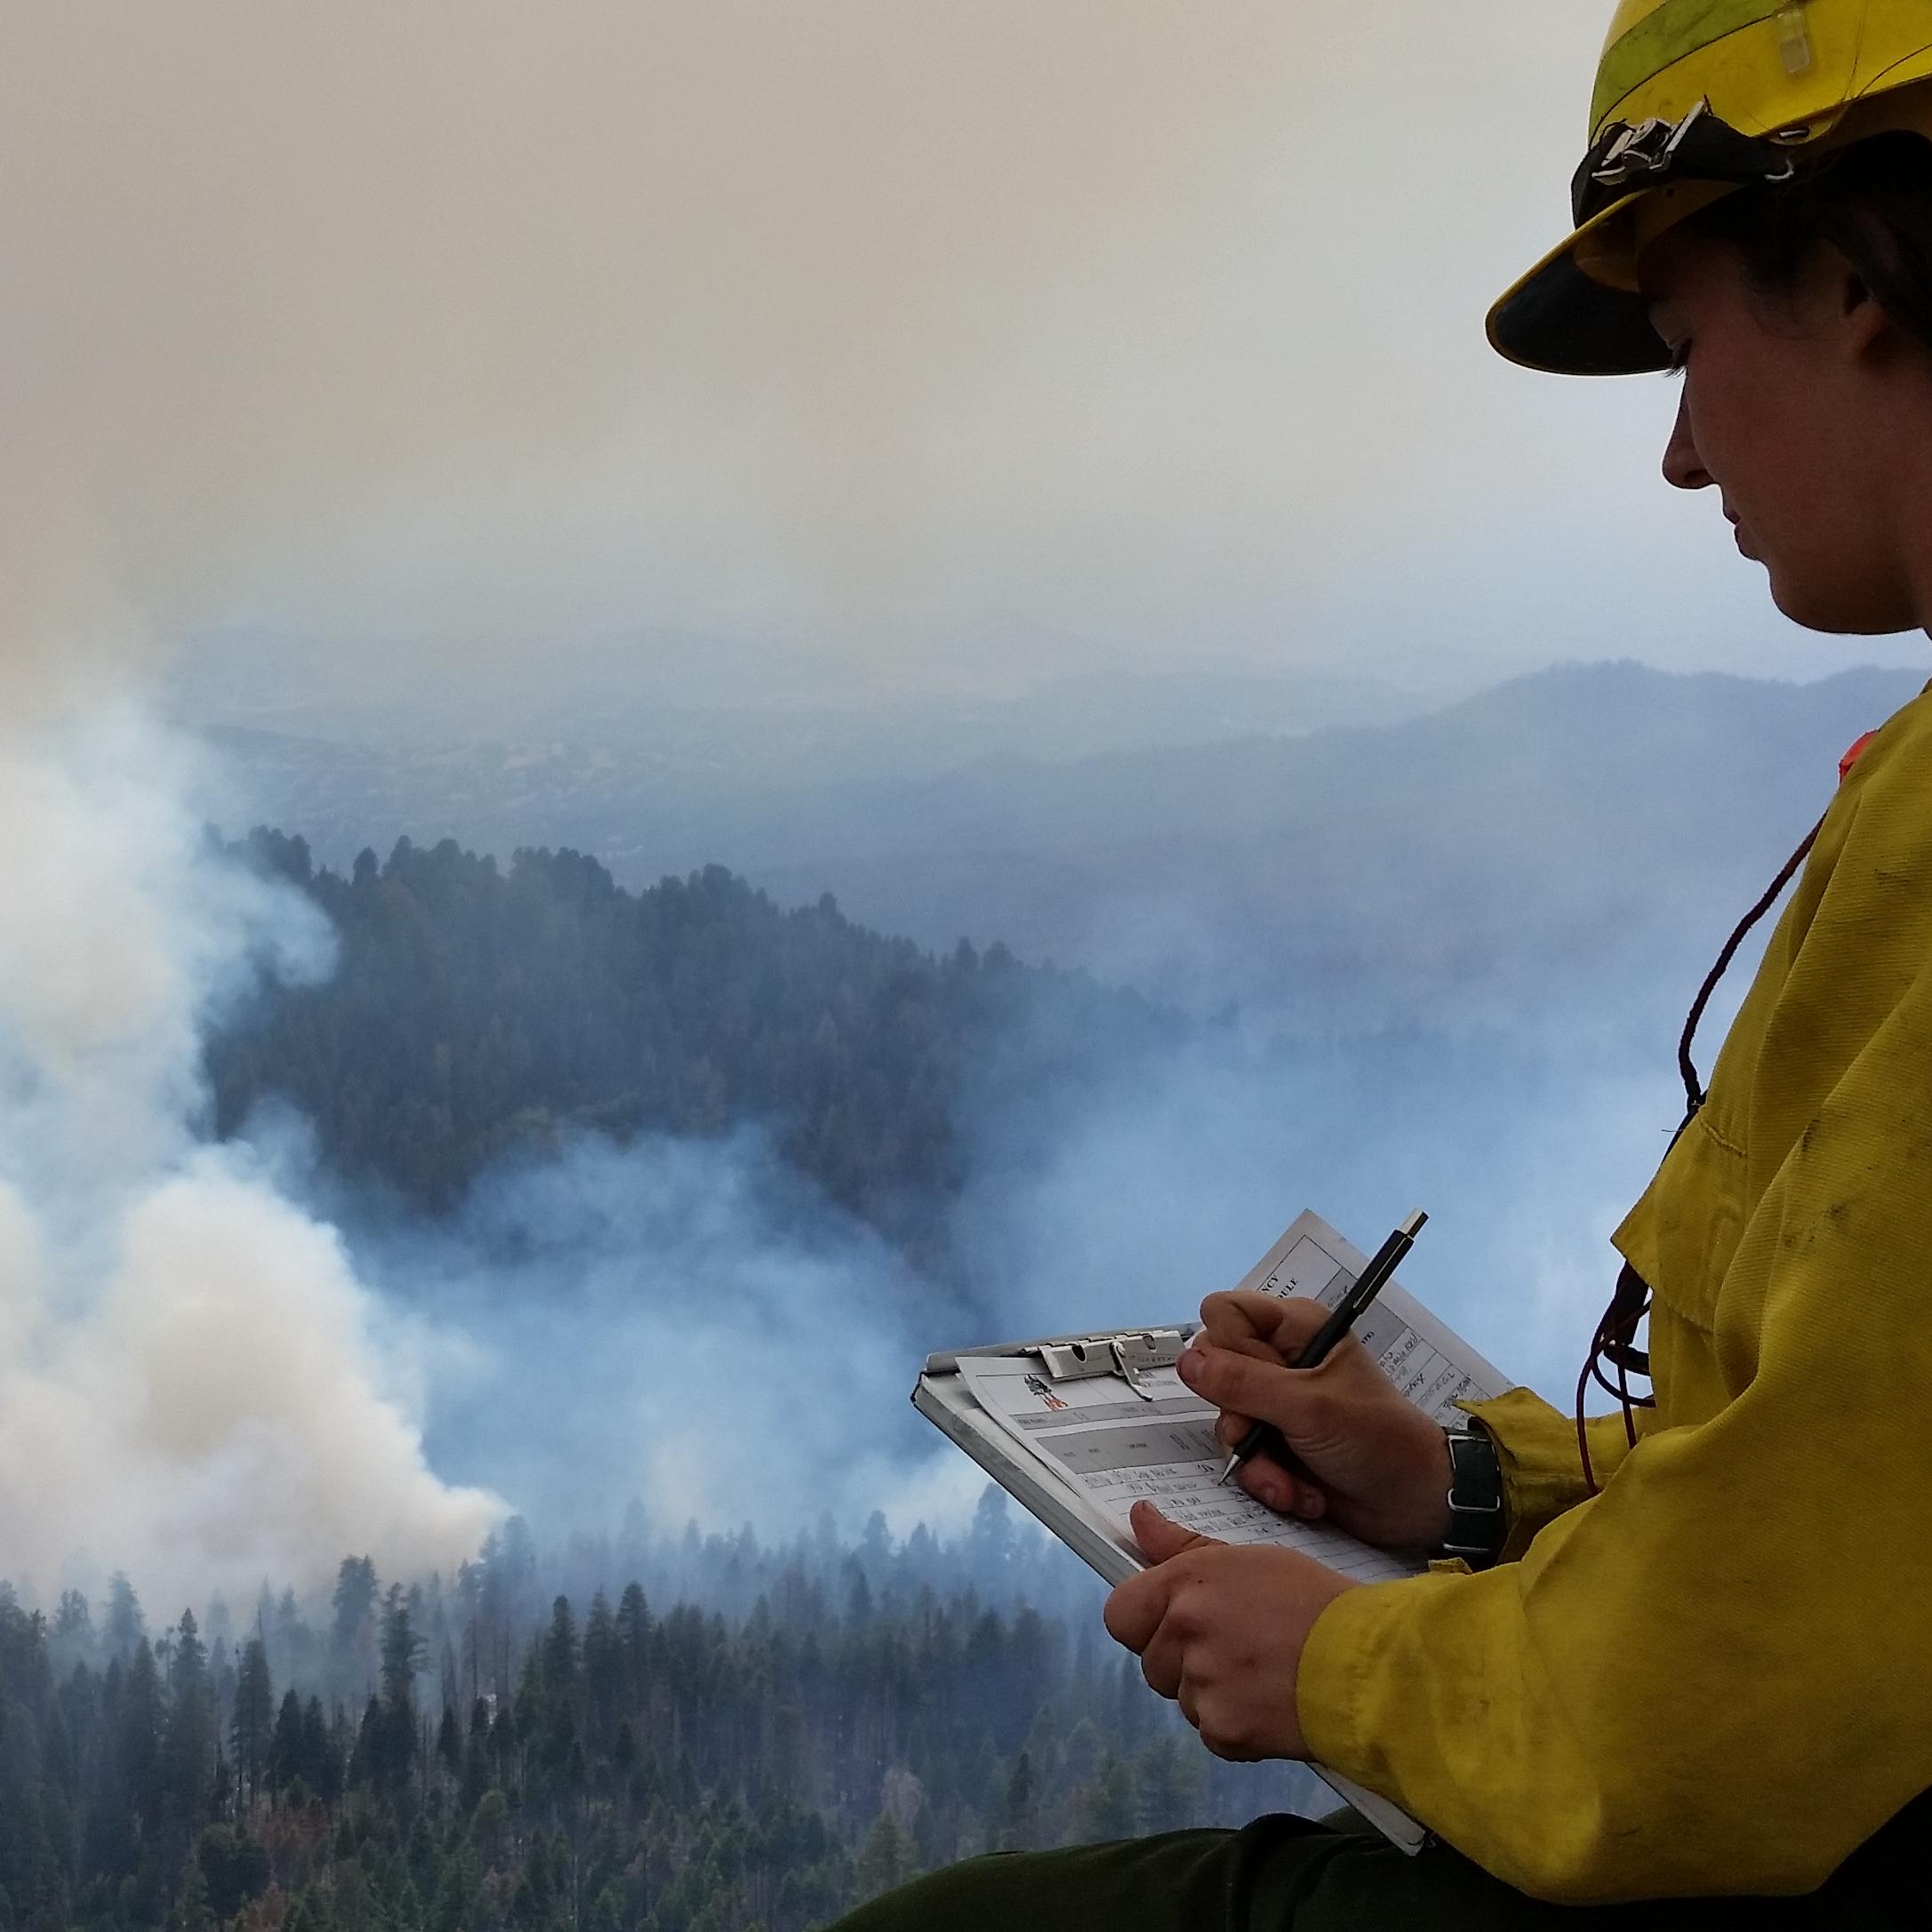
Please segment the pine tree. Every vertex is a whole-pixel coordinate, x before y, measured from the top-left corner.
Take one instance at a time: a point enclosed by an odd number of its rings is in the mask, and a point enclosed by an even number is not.
[[[206,1672],[206,1658],[192,1611],[184,1611],[177,1629],[169,1670],[169,1711],[163,1746],[164,1772],[170,1811],[193,1832],[203,1822],[213,1793],[217,1738],[217,1712]]]
[[[365,1708],[349,1761],[347,1785],[351,1792],[384,1783],[384,1706],[378,1697],[371,1696]]]
[[[860,1850],[854,1872],[860,1900],[871,1899],[902,1884],[913,1875],[913,1848],[908,1836],[889,1810],[881,1810]]]
[[[92,1662],[95,1642],[91,1608],[84,1593],[70,1588],[61,1592],[49,1634],[58,1659],[66,1665]]]
[[[306,1768],[301,1699],[293,1687],[285,1692],[278,1709],[269,1747],[267,1769],[268,1786],[272,1794],[278,1798],[299,1778],[303,1778]]]
[[[413,1710],[413,1686],[421,1664],[423,1647],[408,1599],[399,1584],[390,1585],[382,1613],[381,1655],[381,1685],[383,1702],[392,1707]]]
[[[162,1692],[152,1647],[143,1639],[137,1639],[130,1654],[120,1700],[117,1744],[124,1786],[132,1815],[145,1829],[159,1826],[167,1808],[167,1786],[164,1766],[164,1714]]]
[[[473,1730],[464,1744],[458,1801],[463,1811],[472,1812],[485,1792],[490,1789],[495,1774],[489,1745],[487,1723],[479,1729]]]
[[[509,1806],[503,1792],[493,1788],[480,1800],[471,1816],[468,1828],[468,1841],[485,1867],[496,1869],[505,1851],[509,1824]]]
[[[624,1662],[616,1620],[605,1594],[600,1588],[594,1595],[585,1626],[581,1649],[584,1688],[589,1730],[592,1742],[599,1749],[607,1749],[621,1715],[624,1695]]]
[[[1205,1761],[1201,1751],[1189,1740],[1171,1736],[1152,1739],[1138,1756],[1135,1778],[1140,1805],[1138,1829],[1151,1832],[1182,1829],[1195,1823],[1205,1779]]]
[[[145,1636],[145,1620],[139,1599],[125,1574],[117,1570],[110,1578],[104,1634],[105,1644],[109,1655],[126,1657]]]
[[[332,1803],[340,1796],[343,1787],[341,1753],[331,1732],[319,1697],[311,1696],[303,1708],[301,1740],[301,1776],[312,1793],[325,1803]]]
[[[331,1640],[338,1682],[343,1691],[360,1691],[367,1687],[373,1662],[373,1631],[377,1607],[378,1581],[372,1558],[346,1557],[341,1562],[332,1599],[333,1617]]]
[[[619,1642],[626,1683],[632,1707],[640,1704],[648,1693],[651,1679],[652,1621],[645,1595],[640,1584],[634,1581],[627,1584],[621,1594],[616,1617]]]
[[[419,1750],[414,1687],[423,1650],[410,1601],[399,1583],[390,1585],[382,1613],[380,1700],[371,1700],[375,1728],[372,1738],[366,1719],[364,1737],[370,1743],[369,1772],[378,1784],[394,1793],[408,1784]]]
[[[206,1877],[198,1860],[190,1856],[185,1863],[173,1908],[168,1921],[169,1932],[211,1932],[214,1921],[210,1904]]]
[[[1039,1842],[1039,1791],[1030,1753],[1023,1749],[1017,1756],[1006,1784],[998,1830],[999,1848],[1013,1850],[1036,1849]]]
[[[1137,1808],[1132,1770],[1126,1762],[1110,1752],[1102,1760],[1091,1782],[1083,1790],[1078,1811],[1077,1833],[1082,1840],[1090,1842],[1118,1840],[1130,1836],[1136,1827]]]
[[[471,1923],[471,1912],[480,1881],[474,1860],[469,1850],[461,1847],[442,1861],[425,1925],[425,1932],[464,1932]]]
[[[553,1700],[573,1701],[576,1688],[579,1653],[573,1611],[567,1598],[560,1595],[554,1599],[551,1621],[543,1641],[541,1669],[543,1688]]]
[[[230,1728],[235,1768],[244,1805],[253,1805],[262,1793],[277,1718],[265,1640],[258,1634],[246,1644],[236,1679]]]

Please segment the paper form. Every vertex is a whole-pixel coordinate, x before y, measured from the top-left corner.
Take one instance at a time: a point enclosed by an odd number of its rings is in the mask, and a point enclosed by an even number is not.
[[[1142,1373],[1143,1399],[1117,1375],[1053,1380],[1037,1357],[959,1357],[958,1371],[980,1406],[1096,1512],[1123,1549],[1137,1555],[1128,1519],[1131,1505],[1144,1497],[1184,1527],[1226,1543],[1293,1547],[1363,1583],[1415,1574],[1424,1564],[1377,1550],[1326,1523],[1308,1523],[1273,1512],[1234,1483],[1217,1483],[1227,1453],[1214,1431],[1219,1411],[1186,1388],[1173,1367]],[[1458,1401],[1498,1394],[1510,1384],[1495,1369],[1391,1281],[1357,1324],[1354,1332],[1396,1387],[1439,1423],[1454,1423]],[[1366,1264],[1366,1258],[1311,1212],[1301,1215],[1239,1286],[1280,1297],[1305,1295],[1333,1307]]]
[[[1351,1330],[1395,1386],[1439,1423],[1449,1427],[1457,1420],[1457,1402],[1496,1397],[1511,1386],[1510,1380],[1402,1289],[1397,1280],[1390,1280]],[[1367,1257],[1312,1212],[1303,1212],[1236,1287],[1285,1298],[1305,1296],[1334,1307],[1367,1265]]]
[[[1036,1366],[1030,1372],[1014,1358],[961,1359],[958,1372],[980,1405],[1094,1511],[1123,1549],[1138,1556],[1128,1514],[1134,1501],[1150,1500],[1182,1527],[1225,1543],[1293,1547],[1363,1583],[1413,1575],[1424,1566],[1377,1551],[1329,1525],[1305,1523],[1271,1511],[1234,1484],[1216,1484],[1226,1454],[1213,1431],[1219,1412],[1187,1389],[1172,1367],[1146,1372],[1140,1380],[1153,1399],[1138,1399],[1117,1376],[1053,1382]]]

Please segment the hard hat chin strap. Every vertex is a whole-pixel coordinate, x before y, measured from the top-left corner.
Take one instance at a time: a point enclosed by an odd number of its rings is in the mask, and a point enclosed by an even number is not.
[[[1574,219],[1579,228],[1613,202],[1631,193],[1684,180],[1740,185],[1792,180],[1796,164],[1787,146],[1776,139],[1747,136],[1718,118],[1706,101],[1700,101],[1675,124],[1657,117],[1638,124],[1613,123],[1606,126],[1573,177],[1571,194]]]

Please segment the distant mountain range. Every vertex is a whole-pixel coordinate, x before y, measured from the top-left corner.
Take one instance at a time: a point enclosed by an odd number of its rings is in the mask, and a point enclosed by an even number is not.
[[[1443,681],[1424,691],[1339,671],[1215,666],[1156,674],[1110,668],[980,689],[962,668],[957,687],[927,688],[944,640],[924,639],[908,661],[926,663],[919,683],[808,650],[656,629],[577,644],[557,657],[540,649],[439,651],[400,644],[390,659],[266,630],[243,629],[184,642],[168,696],[188,724],[354,747],[397,758],[460,747],[484,765],[561,751],[576,764],[601,755],[646,778],[729,788],[821,782],[828,775],[907,775],[1006,755],[1056,761],[1259,733],[1292,735],[1338,726],[1392,721],[1441,706],[1470,687]],[[1065,660],[1067,639],[1042,633],[1041,656]]]
[[[641,885],[739,850],[774,858],[768,841],[804,814],[844,838],[875,814],[874,792],[983,770],[1077,765],[1086,759],[1214,744],[1258,734],[1286,739],[1351,725],[1395,722],[1449,702],[1449,697],[1325,673],[1220,670],[1158,677],[1114,673],[1051,679],[1017,697],[881,695],[862,705],[839,687],[801,692],[794,670],[763,685],[750,675],[735,704],[725,693],[750,661],[742,646],[706,670],[665,663],[663,639],[626,675],[618,661],[601,701],[582,690],[450,691],[444,705],[414,686],[355,698],[261,661],[278,648],[266,637],[253,656],[236,646],[231,673],[204,654],[172,694],[176,712],[218,748],[235,784],[225,816],[302,828],[321,858],[341,867],[366,844],[384,849],[405,830],[421,843],[448,833],[474,849],[508,854],[523,846],[568,846],[595,854],[627,883]],[[469,716],[519,719],[515,737],[464,731]],[[308,665],[314,653],[281,645],[281,654]],[[693,657],[691,640],[676,640],[676,659]]]
[[[857,918],[936,943],[955,931],[1000,934],[1024,957],[1054,957],[1182,1000],[1258,999],[1369,1023],[1513,1016],[1545,986],[1574,1012],[1576,989],[1696,973],[1829,801],[1845,746],[1916,693],[1920,679],[1893,670],[1856,669],[1808,686],[1708,675],[1672,676],[1626,663],[1559,668],[1511,682],[1439,713],[1393,726],[1132,755],[1054,768],[1014,763],[874,791],[833,829],[802,815],[743,862],[753,878],[783,898],[830,886]]]
[[[320,857],[341,866],[360,846],[452,837],[479,851],[565,845],[597,854],[629,884],[717,861],[791,902],[831,891],[854,918],[933,945],[1002,938],[1022,956],[1078,965],[1198,1006],[1235,1001],[1324,1027],[1516,1020],[1556,1000],[1575,1019],[1635,977],[1676,992],[1824,807],[1844,746],[1915,693],[1913,674],[1860,668],[1808,686],[1616,664],[1556,667],[1425,714],[1373,724],[1375,687],[1304,689],[1299,735],[1231,683],[1166,693],[1174,743],[1050,759],[1015,750],[1013,719],[990,734],[1001,750],[980,758],[964,730],[926,766],[874,717],[849,757],[831,742],[765,757],[772,714],[715,714],[689,745],[355,746],[256,730],[216,730],[243,815],[306,833]],[[1134,732],[1156,728],[1161,693],[1142,690]]]

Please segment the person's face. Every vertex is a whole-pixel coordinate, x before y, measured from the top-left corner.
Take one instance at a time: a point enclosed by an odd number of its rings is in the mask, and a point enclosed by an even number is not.
[[[1879,345],[1890,328],[1835,252],[1824,251],[1796,290],[1770,295],[1748,282],[1740,255],[1728,244],[1676,230],[1647,250],[1641,269],[1654,325],[1682,365],[1682,397],[1663,463],[1666,479],[1683,490],[1718,489],[1740,551],[1767,566],[1774,601],[1793,621],[1824,632],[1872,635],[1906,629],[1920,623],[1900,533],[1897,397],[1884,379]]]

